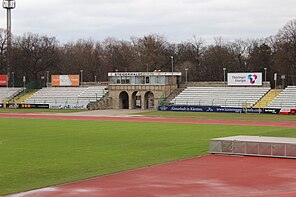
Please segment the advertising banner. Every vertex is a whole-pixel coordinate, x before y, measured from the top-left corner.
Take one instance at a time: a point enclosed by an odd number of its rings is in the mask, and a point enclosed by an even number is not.
[[[78,105],[62,104],[50,104],[49,107],[51,109],[87,109],[87,105]]]
[[[262,73],[228,73],[227,77],[227,81],[229,86],[262,86]]]
[[[51,78],[52,86],[77,86],[75,87],[79,86],[79,75],[52,75]]]
[[[7,75],[0,75],[0,86],[7,86],[8,82],[8,80]]]
[[[296,108],[282,108],[279,113],[279,114],[286,115],[296,115]]]
[[[27,108],[42,109],[47,109],[49,108],[49,104],[8,104],[7,103],[6,108],[13,108],[17,109],[18,107],[18,109],[23,108]]]
[[[214,112],[241,113],[265,113],[278,114],[280,110],[281,109],[266,109],[248,108],[249,109],[241,108],[224,107],[206,106],[159,106],[158,109],[160,111],[171,111],[190,112]]]

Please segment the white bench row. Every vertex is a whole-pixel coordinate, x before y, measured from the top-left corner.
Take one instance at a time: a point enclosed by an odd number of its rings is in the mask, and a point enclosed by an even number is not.
[[[23,88],[11,88],[3,87],[1,88],[0,89],[0,102],[1,104],[4,100],[8,100],[10,99],[18,94],[23,91]]]
[[[81,87],[77,88],[69,87],[66,88],[64,87],[44,88],[40,90],[33,95],[28,99],[24,102],[30,104],[40,104],[61,105],[66,105],[70,104],[75,106],[76,105],[83,105],[85,108],[89,102],[95,102],[101,99],[108,91],[104,89],[107,87],[103,86],[99,86],[97,87]]]
[[[188,87],[177,96],[173,99],[172,99],[170,103],[176,105],[206,105],[213,106],[211,105],[218,106],[235,107],[239,107],[246,106],[251,107],[263,96],[271,89],[269,88],[262,88],[246,87],[248,88],[242,87]]]
[[[277,109],[284,108],[296,108],[296,86],[289,86],[283,90],[268,106],[268,108],[279,108]]]

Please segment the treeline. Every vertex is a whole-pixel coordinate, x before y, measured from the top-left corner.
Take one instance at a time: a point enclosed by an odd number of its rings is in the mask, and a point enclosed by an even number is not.
[[[190,41],[185,41],[181,43],[170,43],[162,36],[154,34],[148,35],[141,38],[133,37],[128,41],[108,38],[103,41],[85,40],[80,40],[64,44],[60,44],[57,38],[28,33],[22,36],[14,36],[11,49],[11,65],[9,71],[7,65],[7,47],[5,30],[0,30],[0,73],[5,74],[14,72],[15,80],[15,85],[22,85],[22,76],[26,76],[27,82],[34,81],[38,82],[39,86],[45,83],[47,70],[50,74],[79,74],[83,69],[83,81],[90,81],[107,81],[107,73],[117,70],[120,71],[152,71],[156,70],[171,71],[171,56],[173,56],[174,70],[184,73],[186,68],[188,69],[188,79],[191,81],[223,81],[223,68],[227,68],[227,72],[260,72],[264,73],[264,68],[267,68],[267,80],[274,83],[274,73],[278,73],[278,76],[285,75],[286,76],[285,83],[291,85],[296,84],[296,20],[292,20],[279,30],[278,34],[264,39],[252,40],[238,40],[231,42],[226,42],[221,38],[215,38],[213,44],[207,44],[200,38],[195,37]],[[279,84],[281,80],[279,76],[278,78]]]

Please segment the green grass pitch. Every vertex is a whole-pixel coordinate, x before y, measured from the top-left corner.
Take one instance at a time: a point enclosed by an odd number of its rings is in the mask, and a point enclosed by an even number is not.
[[[51,120],[23,119],[0,119],[0,195],[24,191],[57,184],[113,173],[186,158],[207,154],[210,138],[235,135],[251,135],[296,137],[295,129],[268,127],[249,127],[237,126],[205,125],[162,123],[144,123],[97,121]]]

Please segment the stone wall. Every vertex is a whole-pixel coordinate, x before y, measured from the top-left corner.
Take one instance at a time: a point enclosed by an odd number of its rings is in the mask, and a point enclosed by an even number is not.
[[[138,91],[140,92],[141,96],[141,107],[144,111],[145,107],[145,104],[144,106],[145,100],[145,94],[149,92],[152,92],[154,96],[154,103],[153,105],[155,109],[157,109],[159,100],[162,97],[167,97],[171,92],[177,88],[177,86],[175,85],[109,85],[108,87],[109,91],[109,95],[112,99],[113,110],[114,109],[119,109],[121,108],[120,104],[120,100],[119,96],[121,92],[125,92],[128,94],[129,100],[129,109],[134,109],[134,101],[133,94]]]

